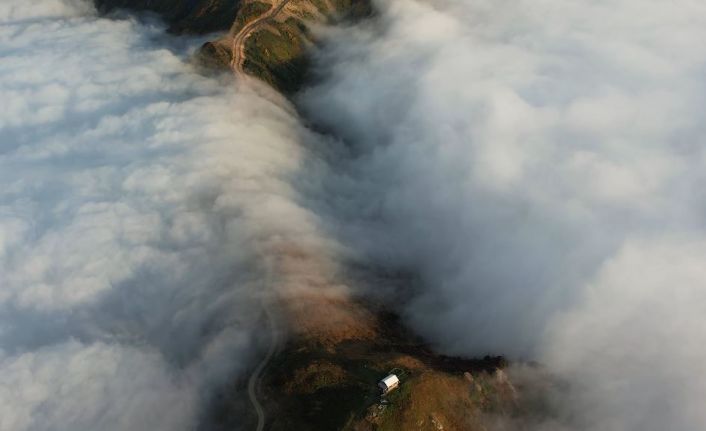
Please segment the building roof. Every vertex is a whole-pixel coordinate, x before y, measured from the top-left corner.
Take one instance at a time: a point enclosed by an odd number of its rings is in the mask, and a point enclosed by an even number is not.
[[[399,384],[399,379],[395,374],[391,374],[389,375],[383,379],[382,379],[380,383],[382,383],[388,388],[392,387],[398,384]]]

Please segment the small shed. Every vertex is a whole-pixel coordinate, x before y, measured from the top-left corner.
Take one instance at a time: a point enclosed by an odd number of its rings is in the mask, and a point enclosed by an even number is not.
[[[390,374],[379,382],[378,386],[382,391],[383,394],[387,393],[395,389],[400,386],[400,381],[396,374]]]

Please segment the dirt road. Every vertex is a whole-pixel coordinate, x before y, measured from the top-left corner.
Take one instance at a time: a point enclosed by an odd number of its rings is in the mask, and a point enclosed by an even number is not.
[[[258,420],[256,431],[264,431],[265,422],[265,412],[258,398],[258,391],[262,374],[271,359],[277,350],[279,339],[278,333],[275,321],[268,307],[264,307],[270,329],[270,344],[266,355],[254,370],[248,381],[248,396],[257,414]]]
[[[233,38],[231,49],[231,69],[237,74],[242,74],[245,57],[245,43],[248,37],[254,32],[258,30],[270,20],[277,16],[287,4],[291,0],[283,0],[277,5],[272,8],[266,13],[245,25]]]

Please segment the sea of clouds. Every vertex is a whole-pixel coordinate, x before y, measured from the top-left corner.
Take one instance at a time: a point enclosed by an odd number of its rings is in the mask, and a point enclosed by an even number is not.
[[[551,373],[569,384],[569,390],[553,401],[560,417],[551,423],[539,421],[537,427],[594,430],[686,431],[706,428],[706,191],[706,47],[706,3],[700,1],[628,0],[613,1],[519,0],[382,0],[378,18],[356,27],[323,32],[327,43],[317,54],[318,75],[325,79],[298,97],[308,116],[345,139],[348,154],[331,183],[338,195],[337,210],[349,220],[343,241],[355,245],[361,260],[420,274],[422,286],[397,293],[408,322],[441,350],[460,355],[506,354],[515,359],[539,361]]]
[[[379,16],[359,26],[325,30],[315,59],[319,80],[296,98],[311,121],[343,139],[341,144],[308,131],[286,101],[264,89],[202,76],[186,61],[199,41],[166,38],[160,25],[98,18],[88,2],[77,0],[8,1],[0,4],[0,356],[0,430],[190,430],[203,425],[204,407],[215,390],[251,365],[263,336],[260,302],[273,284],[272,271],[282,254],[315,254],[315,262],[281,278],[309,277],[308,271],[329,271],[328,261],[352,256],[365,266],[412,273],[421,281],[382,296],[395,299],[407,321],[440,350],[459,355],[507,354],[513,359],[538,361],[561,386],[544,400],[552,418],[495,424],[506,429],[688,431],[706,428],[706,193],[706,84],[706,4],[698,1],[394,0],[379,2]],[[531,369],[519,368],[510,375],[542,385]]]
[[[13,0],[0,3],[0,310],[0,431],[42,430],[191,430],[202,425],[211,394],[250,367],[268,334],[262,324],[260,303],[267,291],[269,251],[280,241],[312,244],[317,241],[316,217],[298,204],[295,178],[304,165],[313,176],[319,168],[300,143],[312,139],[286,101],[265,89],[202,76],[188,63],[198,40],[165,38],[162,26],[128,19],[110,20],[97,17],[89,1],[38,0]]]

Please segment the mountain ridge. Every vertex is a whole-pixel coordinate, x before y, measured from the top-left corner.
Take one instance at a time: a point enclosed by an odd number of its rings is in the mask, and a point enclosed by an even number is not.
[[[214,69],[241,72],[258,78],[283,93],[291,94],[304,84],[309,66],[308,46],[315,44],[310,29],[312,25],[325,25],[347,20],[358,20],[372,14],[373,9],[369,0],[242,0],[238,1],[216,0],[93,0],[99,12],[106,13],[119,9],[156,13],[169,25],[168,32],[178,34],[196,34],[201,35],[219,32],[226,32],[221,36],[207,42],[199,49],[198,58],[201,64]],[[243,45],[237,48],[244,53],[239,59],[235,47],[236,43]],[[249,24],[258,21],[265,21],[255,28],[249,28]]]
[[[242,375],[224,385],[212,397],[202,428],[211,431],[254,428],[276,431],[342,430],[346,431],[423,430],[486,430],[482,416],[492,411],[515,412],[517,405],[517,391],[502,370],[508,365],[500,356],[468,359],[440,355],[404,326],[395,311],[375,299],[352,297],[350,292],[331,287],[340,284],[335,275],[319,271],[327,265],[295,243],[277,251],[277,274],[283,275],[278,283],[295,289],[273,287],[275,297],[270,305],[286,322],[286,339],[279,345],[273,340],[268,354],[249,376]],[[372,7],[368,0],[245,0],[233,3],[222,0],[199,0],[171,2],[166,0],[95,0],[99,10],[105,12],[120,8],[157,13],[169,24],[169,32],[184,34],[222,33],[203,45],[197,56],[201,63],[209,67],[254,76],[287,96],[305,84],[310,46],[315,43],[310,34],[310,27],[363,18],[372,14]],[[400,389],[382,399],[376,382],[392,370],[401,370],[405,375]],[[410,283],[404,276],[388,277],[369,274],[354,283],[384,285],[392,291]]]

